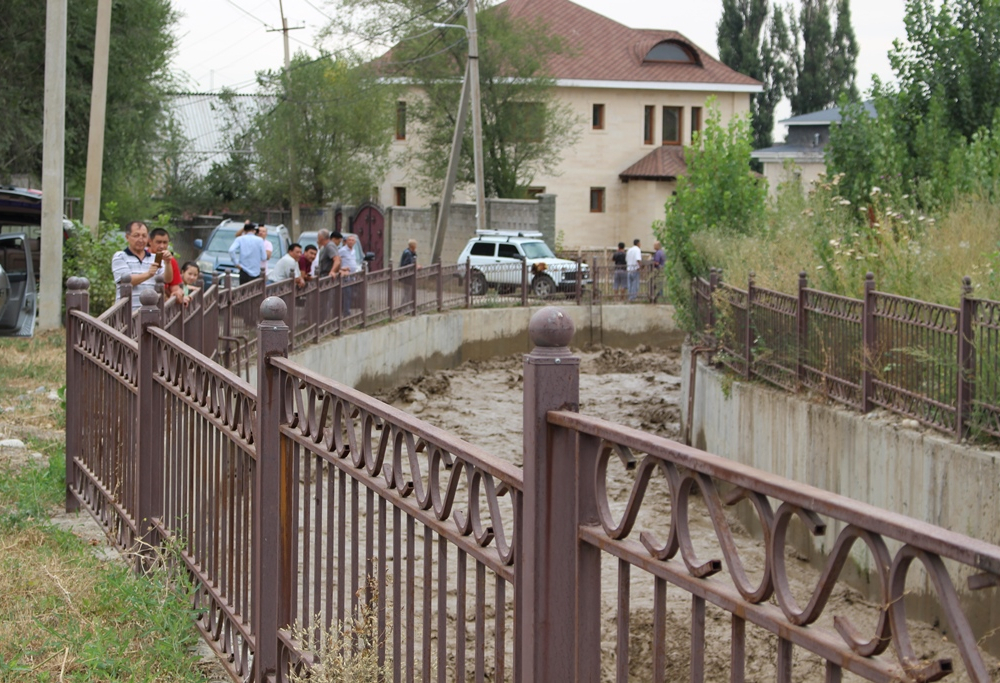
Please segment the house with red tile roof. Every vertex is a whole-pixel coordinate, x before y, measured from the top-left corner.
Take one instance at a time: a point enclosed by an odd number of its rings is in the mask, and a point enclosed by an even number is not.
[[[761,83],[726,66],[675,30],[633,29],[567,0],[507,0],[499,6],[516,17],[544,23],[566,40],[569,50],[550,59],[547,74],[555,80],[557,96],[576,113],[583,129],[578,143],[564,150],[558,173],[534,178],[531,194],[556,194],[556,227],[566,248],[604,247],[639,237],[648,250],[653,243],[652,222],[664,216],[664,204],[675,188],[677,178],[685,173],[684,147],[691,144],[692,133],[701,129],[707,100],[714,95],[724,124],[733,116],[749,113],[751,95],[761,91]],[[422,196],[410,183],[405,165],[395,164],[379,191],[384,205],[399,205],[401,199],[411,206],[426,206],[440,198]],[[408,146],[420,143],[411,136],[394,142],[399,158],[404,158]],[[456,193],[456,201],[463,201],[462,191]],[[473,188],[463,188],[466,199]]]

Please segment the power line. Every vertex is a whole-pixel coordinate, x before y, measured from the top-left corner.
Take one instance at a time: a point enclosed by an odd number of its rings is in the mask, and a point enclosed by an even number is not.
[[[247,10],[242,7],[232,0],[226,0],[229,4],[247,15],[267,28],[272,28],[268,23],[251,13]]]
[[[332,22],[335,20],[325,12],[308,0],[304,0],[305,3],[317,12]]]

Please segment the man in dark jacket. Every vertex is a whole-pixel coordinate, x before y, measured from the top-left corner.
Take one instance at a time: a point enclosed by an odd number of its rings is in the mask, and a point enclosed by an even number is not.
[[[403,251],[399,267],[402,268],[407,266],[416,264],[417,258],[417,241],[412,239],[408,243],[408,248]]]

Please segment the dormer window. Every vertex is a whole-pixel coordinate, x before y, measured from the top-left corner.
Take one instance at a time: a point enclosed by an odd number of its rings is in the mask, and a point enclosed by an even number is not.
[[[696,64],[697,60],[693,52],[686,46],[674,41],[663,41],[652,47],[646,54],[644,61],[649,62],[662,62],[685,63]]]

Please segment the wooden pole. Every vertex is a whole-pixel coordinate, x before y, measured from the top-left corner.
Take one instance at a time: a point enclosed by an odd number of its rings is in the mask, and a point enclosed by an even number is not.
[[[83,222],[90,230],[92,235],[97,236],[101,204],[101,192],[106,111],[111,16],[112,8],[112,0],[99,0],[97,11],[89,132]]]

